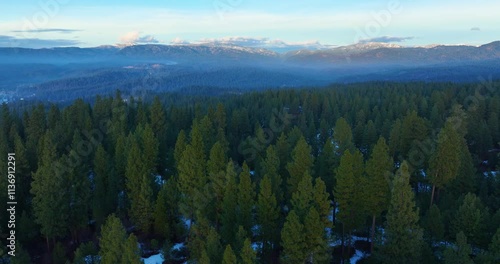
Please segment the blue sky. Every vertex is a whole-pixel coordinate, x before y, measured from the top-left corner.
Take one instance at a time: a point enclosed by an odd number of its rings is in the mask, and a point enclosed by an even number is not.
[[[439,44],[460,44],[479,45],[500,39],[500,0],[455,1],[447,0],[438,1],[422,0],[364,0],[356,1],[334,0],[200,0],[165,0],[161,1],[145,0],[140,1],[132,0],[17,0],[0,2],[0,46],[42,47],[63,46],[77,46],[86,47],[104,45],[158,43],[162,44],[181,43],[219,43],[261,47],[279,46],[320,48],[374,41],[387,42],[408,46]]]

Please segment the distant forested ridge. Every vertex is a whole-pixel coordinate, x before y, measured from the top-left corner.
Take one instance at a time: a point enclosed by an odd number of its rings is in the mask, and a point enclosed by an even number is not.
[[[98,96],[89,101],[79,99],[64,105],[46,104],[23,101],[2,105],[0,111],[0,171],[7,172],[7,153],[15,153],[16,205],[16,257],[9,258],[5,239],[1,240],[0,262],[21,263],[140,263],[142,259],[161,252],[166,263],[345,263],[357,261],[361,263],[500,263],[500,165],[500,82],[483,77],[480,82],[463,84],[411,82],[407,83],[375,82],[312,88],[223,93],[208,89],[205,96],[179,93],[123,95],[119,90],[112,96]],[[0,238],[8,237],[8,214],[0,213]],[[0,200],[7,201],[7,177],[1,177]],[[6,212],[6,203],[2,202],[0,210]]]

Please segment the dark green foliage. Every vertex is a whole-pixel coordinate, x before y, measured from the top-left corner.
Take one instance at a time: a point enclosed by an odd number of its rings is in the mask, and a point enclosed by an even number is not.
[[[93,242],[85,242],[87,243],[82,243],[76,250],[74,254],[74,259],[73,263],[76,264],[86,264],[89,262],[85,262],[90,259],[91,260],[90,264],[97,264],[98,262],[98,255],[97,257],[98,252]]]
[[[433,190],[431,198],[431,205],[434,197],[434,191],[435,187],[439,188],[443,188],[445,185],[456,177],[458,173],[458,169],[460,168],[461,154],[460,144],[461,140],[459,135],[451,122],[447,122],[444,127],[440,132],[438,136],[438,145],[429,162],[430,164],[430,180],[433,185]]]
[[[415,207],[414,194],[409,184],[409,179],[408,164],[403,162],[394,178],[391,195],[390,207],[387,216],[386,231],[386,240],[381,252],[384,263],[420,263],[422,244],[422,229],[418,226],[419,216],[419,210]]]
[[[313,158],[311,155],[311,148],[302,136],[298,141],[292,153],[292,162],[287,163],[287,169],[290,175],[287,182],[288,192],[289,198],[297,190],[298,186],[302,179],[305,173],[311,173],[313,162]]]
[[[467,244],[467,239],[463,232],[461,232],[456,235],[456,245],[447,248],[444,253],[444,263],[449,264],[472,264],[474,263],[470,257],[472,251],[471,246]]]
[[[94,184],[93,209],[93,214],[94,218],[99,225],[103,224],[105,217],[116,210],[119,190],[117,185],[118,181],[115,176],[115,171],[113,170],[112,163],[109,162],[110,158],[101,144],[97,149],[94,160]]]
[[[336,150],[338,154],[343,155],[345,151],[349,150],[352,151],[354,150],[353,136],[351,127],[348,123],[345,118],[339,118],[336,122],[334,129],[333,138],[333,139],[335,143],[338,147]]]
[[[240,173],[237,194],[238,208],[237,213],[238,223],[248,232],[250,232],[253,225],[253,206],[255,203],[255,196],[256,196],[249,169],[246,163],[243,164],[242,172]]]
[[[237,262],[236,256],[233,251],[230,245],[227,245],[225,249],[223,257],[222,264],[236,264]]]
[[[371,237],[371,251],[373,247],[375,232],[376,218],[384,211],[388,208],[390,196],[390,181],[392,176],[393,166],[393,161],[389,154],[389,150],[384,138],[381,136],[374,147],[370,158],[366,163],[365,171],[366,176],[362,181],[364,190],[362,195],[364,200],[364,208],[372,218]]]
[[[266,174],[260,183],[260,191],[258,196],[256,208],[257,218],[257,222],[260,226],[260,230],[259,237],[263,244],[262,251],[262,259],[269,259],[269,254],[275,247],[279,241],[279,229],[278,220],[280,216],[279,213],[279,208],[277,205],[276,197],[272,190],[271,182],[269,178]]]
[[[242,264],[253,264],[257,263],[256,253],[255,252],[252,247],[250,239],[246,238],[248,239],[245,239],[243,246],[240,253],[240,259]]]
[[[319,214],[314,207],[311,207],[304,221],[305,237],[304,242],[307,247],[305,253],[306,251],[306,258],[309,263],[329,263],[330,256],[327,242],[326,238],[325,233],[324,223],[322,222]]]
[[[52,263],[55,264],[64,264],[66,260],[66,254],[64,246],[59,242],[57,242],[54,247],[53,251],[52,252]]]
[[[237,218],[236,211],[238,203],[238,189],[236,183],[236,174],[233,163],[230,161],[228,164],[226,171],[226,183],[224,191],[224,196],[222,206],[222,210],[221,221],[222,225],[221,230],[221,235],[222,239],[226,244],[233,245],[235,241],[235,236],[237,232],[238,228]]]
[[[441,214],[440,210],[436,205],[432,205],[431,207],[426,214],[422,222],[424,227],[427,232],[427,235],[431,241],[439,241],[444,238],[444,233],[445,229],[443,222],[443,218]]]
[[[110,215],[106,221],[102,228],[100,240],[100,249],[99,254],[101,258],[100,264],[115,263],[128,263],[132,264],[141,263],[140,254],[138,246],[137,238],[132,234],[127,237],[126,232],[120,220],[114,215]]]
[[[452,222],[451,230],[456,233],[463,232],[463,233],[469,241],[476,244],[480,242],[481,236],[481,232],[486,228],[484,220],[485,214],[486,213],[481,210],[482,206],[481,202],[478,197],[473,194],[469,193],[465,197],[462,204],[458,209]]]
[[[267,148],[266,153],[266,157],[263,162],[262,175],[267,175],[271,181],[272,191],[276,197],[279,205],[284,197],[283,193],[282,178],[280,174],[280,169],[281,165],[279,157],[275,146],[272,145]]]
[[[20,244],[19,244],[17,245],[16,246],[16,256],[12,258],[11,259],[10,263],[13,264],[28,264],[33,263],[31,260],[30,256],[24,247]]]
[[[361,215],[364,208],[361,208],[362,202],[361,190],[357,186],[362,176],[364,169],[362,154],[358,151],[351,155],[351,151],[347,150],[341,157],[340,164],[336,171],[336,186],[334,191],[334,195],[338,204],[339,210],[337,216],[347,231],[349,231],[361,224]]]
[[[285,263],[297,264],[302,263],[306,260],[307,254],[307,246],[304,235],[304,226],[301,224],[300,219],[293,209],[288,215],[285,222],[281,235],[282,239],[281,245],[283,246],[283,251],[281,256],[281,260]]]
[[[31,185],[31,192],[33,196],[33,206],[36,222],[41,226],[40,233],[48,239],[64,235],[68,229],[69,205],[67,202],[69,198],[60,191],[66,189],[62,173],[54,166],[54,162],[57,161],[55,146],[52,139],[52,135],[49,130],[42,138],[43,155],[41,157],[38,169],[33,175],[33,181]]]
[[[489,245],[489,252],[488,252],[490,257],[493,262],[497,262],[500,261],[500,228],[498,228],[490,244]]]
[[[100,247],[99,255],[101,256],[101,264],[113,264],[120,263],[123,255],[124,243],[127,239],[125,230],[122,225],[120,219],[113,215],[110,215],[107,219],[101,230],[101,235],[99,243]]]
[[[233,253],[227,262],[262,263],[318,263],[328,261],[332,249],[327,243],[343,237],[343,242],[351,240],[350,231],[359,236],[367,235],[370,223],[377,231],[377,224],[386,221],[385,232],[377,232],[375,250],[365,261],[435,263],[439,261],[455,262],[466,261],[467,243],[473,250],[469,257],[477,263],[498,263],[498,224],[500,217],[500,183],[498,169],[500,90],[492,90],[470,104],[466,101],[477,95],[476,84],[436,83],[379,83],[341,85],[322,89],[278,89],[261,92],[202,97],[177,94],[136,96],[117,92],[114,97],[101,97],[91,102],[81,100],[48,105],[18,102],[2,106],[0,114],[0,155],[16,152],[16,226],[18,243],[30,246],[29,251],[48,259],[64,245],[64,252],[56,261],[67,262],[71,255],[68,250],[77,249],[74,262],[80,263],[85,255],[97,255],[97,247],[105,255],[112,255],[112,245],[116,244],[116,259],[106,263],[139,262],[137,242],[157,249],[152,240],[168,246],[183,242],[188,248],[166,254],[167,261],[190,261],[198,263],[221,263],[228,244]],[[116,216],[117,224],[103,223],[115,213],[135,236],[129,236]],[[38,236],[46,237],[49,252],[41,252]],[[24,250],[18,248],[20,257],[12,260],[28,263]],[[100,237],[100,243],[78,245],[93,237]],[[435,185],[434,204],[427,210],[432,193],[431,184]],[[424,209],[419,228],[417,206]],[[253,143],[243,150],[238,147],[243,141]],[[0,182],[0,189],[8,188],[5,176]],[[8,237],[3,224],[0,228],[0,237]],[[7,223],[8,214],[0,214],[0,222]],[[7,172],[7,162],[0,162],[0,170]],[[395,194],[391,198],[390,189],[393,177]],[[398,176],[393,176],[394,165],[400,169]],[[452,243],[462,231],[464,238]],[[357,242],[356,249],[368,253]],[[452,244],[447,251],[441,242]],[[5,200],[6,192],[1,192],[0,200]],[[337,225],[333,230],[331,220],[332,216]],[[255,155],[252,159],[246,154],[247,150]]]

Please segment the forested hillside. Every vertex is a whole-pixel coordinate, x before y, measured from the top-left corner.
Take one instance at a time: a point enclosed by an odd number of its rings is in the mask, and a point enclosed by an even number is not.
[[[71,105],[17,104],[2,104],[0,118],[0,172],[8,172],[7,153],[15,153],[16,215],[16,258],[7,254],[8,218],[5,201],[0,208],[1,263],[41,263],[140,263],[142,259],[161,253],[166,263],[350,263],[500,263],[500,179],[496,171],[500,169],[500,81],[483,80],[479,83],[402,83],[374,82],[309,89],[286,89],[222,95],[218,97],[171,94],[145,95],[141,98],[125,98],[118,90],[113,97],[98,97],[93,101],[75,100]],[[0,184],[0,200],[7,201],[7,177],[2,177]]]

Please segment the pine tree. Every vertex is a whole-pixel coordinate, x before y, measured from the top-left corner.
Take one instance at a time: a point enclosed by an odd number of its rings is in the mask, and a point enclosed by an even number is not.
[[[207,172],[209,175],[212,174],[216,174],[220,172],[225,170],[227,162],[227,158],[226,155],[225,150],[220,142],[217,141],[211,148],[209,158],[207,162]]]
[[[488,247],[489,251],[488,253],[491,259],[494,263],[498,263],[500,260],[500,228],[498,228],[494,236],[493,237],[491,242]]]
[[[376,218],[384,211],[388,208],[390,196],[390,175],[392,174],[393,162],[389,154],[389,150],[384,138],[381,137],[373,149],[370,159],[367,161],[365,170],[366,172],[366,176],[364,190],[364,205],[368,213],[372,216],[371,239],[371,252],[373,252],[373,246],[374,242]]]
[[[158,139],[158,160],[157,171],[162,175],[165,170],[165,166],[167,150],[167,132],[168,132],[166,115],[163,107],[158,96],[155,97],[151,105],[150,114],[150,122],[155,138]]]
[[[237,262],[236,256],[233,251],[231,247],[231,245],[227,245],[224,252],[223,259],[222,263],[225,264],[236,264]]]
[[[121,263],[124,248],[123,246],[126,240],[126,232],[123,226],[120,221],[116,216],[112,214],[107,219],[101,230],[100,247],[99,255],[101,256],[101,264],[112,264]]]
[[[475,262],[469,257],[472,252],[471,246],[467,244],[467,239],[463,232],[461,232],[456,235],[456,247],[452,249],[453,248],[447,248],[444,253],[444,264],[472,264]]]
[[[313,162],[313,158],[311,155],[311,148],[302,136],[298,141],[292,153],[292,157],[293,161],[287,164],[287,169],[290,176],[287,181],[288,189],[288,197],[291,197],[293,193],[297,190],[298,186],[306,172],[311,173]]]
[[[246,238],[244,242],[240,255],[241,263],[244,264],[253,264],[257,263],[256,255],[254,249],[253,251],[252,245],[250,239]]]
[[[126,264],[139,264],[143,263],[141,259],[140,250],[138,246],[138,242],[136,237],[134,234],[130,234],[128,238],[126,240],[123,245],[123,252],[122,259],[121,263]]]
[[[271,181],[267,175],[264,176],[260,183],[260,191],[258,197],[256,208],[257,218],[257,222],[260,227],[259,237],[262,242],[262,255],[261,259],[268,260],[271,252],[274,248],[279,239],[278,226],[278,221],[280,214],[275,195],[272,191]]]
[[[328,138],[322,150],[319,155],[317,162],[317,172],[319,176],[324,181],[326,185],[326,189],[328,193],[333,193],[333,188],[335,184],[335,180],[334,175],[335,168],[338,164],[338,159],[336,156],[333,143],[331,138]]]
[[[443,219],[441,215],[441,213],[439,209],[436,205],[432,205],[430,209],[428,211],[425,217],[423,222],[425,229],[428,233],[431,241],[438,241],[442,239],[444,235],[444,228]]]
[[[263,163],[262,168],[263,170],[262,175],[268,175],[269,179],[271,180],[272,190],[276,197],[279,205],[283,200],[282,178],[280,174],[280,160],[277,152],[275,147],[272,145],[267,148],[266,153],[266,157]]]
[[[455,217],[451,224],[451,231],[456,233],[463,232],[470,241],[475,243],[479,242],[480,236],[484,227],[483,218],[484,216],[481,210],[482,205],[480,199],[475,195],[470,193],[465,196],[462,204],[458,209],[455,215]]]
[[[293,193],[291,202],[292,208],[295,212],[301,221],[302,223],[308,213],[311,206],[313,206],[313,191],[312,178],[307,171],[298,185],[296,192]]]
[[[459,196],[465,193],[475,193],[477,190],[477,171],[474,165],[473,157],[469,151],[469,148],[465,139],[462,137],[459,144],[460,152],[460,159],[458,171],[457,176],[450,182],[448,190],[450,190],[455,196]]]
[[[354,151],[355,146],[354,145],[353,140],[353,136],[351,127],[348,123],[345,118],[339,118],[336,122],[333,135],[333,139],[337,147],[337,150],[336,150],[339,155],[343,155],[346,150]]]
[[[220,237],[216,230],[212,227],[210,229],[206,239],[206,251],[210,259],[210,263],[221,263],[222,261],[223,250],[222,246],[220,242]]]
[[[363,161],[362,154],[357,150],[353,155],[350,150],[346,150],[340,161],[340,164],[336,171],[336,181],[337,181],[334,192],[334,195],[338,204],[339,211],[337,215],[338,218],[342,224],[343,228],[343,236],[346,230],[349,234],[348,239],[348,255],[349,253],[351,244],[350,237],[351,239],[350,232],[356,227],[360,226],[362,218],[361,215],[362,211],[361,204],[361,194],[357,184],[361,178],[363,171]]]
[[[287,178],[288,173],[287,168],[287,164],[290,159],[290,148],[291,148],[288,142],[287,135],[286,137],[285,133],[281,133],[281,134],[276,143],[276,151],[278,158],[280,162],[280,167],[279,172],[278,174],[282,176],[285,181]]]
[[[28,159],[27,155],[27,151],[25,146],[21,137],[17,133],[14,137],[14,146],[16,162],[16,185],[17,199],[19,206],[16,210],[27,210],[29,205],[28,201],[31,201],[30,189],[30,185],[32,180],[31,170]],[[0,151],[1,155],[4,153]]]
[[[159,162],[159,143],[150,125],[146,124],[141,134],[142,152],[142,159],[144,163],[143,165],[147,172],[148,176],[157,173],[156,168]]]
[[[200,259],[199,258],[198,263],[203,264],[210,264],[210,259],[208,255],[206,250],[204,249],[203,248]]]
[[[134,223],[136,223],[139,229],[145,233],[149,233],[152,224],[153,208],[153,200],[152,180],[150,176],[144,173],[141,178],[141,182],[139,186],[139,192],[137,197],[132,200],[131,213],[131,217]]]
[[[444,127],[440,132],[438,136],[438,145],[429,162],[430,168],[430,180],[433,185],[431,199],[431,206],[434,199],[435,188],[442,188],[449,182],[457,176],[460,165],[461,158],[460,141],[461,141],[460,136],[453,127],[451,122],[447,122]]]
[[[309,263],[329,263],[329,250],[325,234],[325,230],[323,222],[322,222],[319,214],[314,207],[311,207],[306,217],[304,222],[305,232],[305,236],[304,243],[307,247],[306,252],[307,256],[306,258]]]
[[[419,263],[422,245],[422,229],[418,226],[419,212],[415,205],[414,194],[409,183],[409,179],[408,164],[404,160],[393,181],[389,211],[387,215],[386,231],[386,241],[382,249],[383,261],[386,263]]]
[[[182,158],[183,153],[186,148],[187,144],[186,134],[184,130],[181,130],[178,135],[174,149],[174,153],[175,167],[178,168],[181,160]]]
[[[288,215],[281,233],[282,242],[283,250],[281,257],[283,263],[297,264],[301,264],[305,262],[307,254],[307,250],[305,242],[304,233],[304,227],[301,223],[299,216],[298,216],[293,209]]]
[[[102,145],[99,145],[96,151],[94,162],[94,182],[95,187],[94,192],[92,209],[94,218],[99,226],[103,223],[106,217],[116,209],[116,200],[118,196],[118,188],[113,169],[109,161],[110,157],[106,152]]]
[[[97,256],[98,252],[94,243],[95,242],[87,242],[79,245],[79,247],[75,250],[74,255],[74,259],[73,263],[76,264],[91,264],[98,263]]]
[[[91,184],[88,175],[90,170],[85,161],[81,152],[78,147],[82,139],[79,132],[75,131],[73,139],[72,147],[68,155],[61,158],[67,167],[67,173],[64,173],[64,179],[68,195],[68,202],[69,211],[68,224],[72,232],[74,241],[78,239],[77,234],[79,229],[87,225],[88,221],[88,212],[90,211],[89,204],[91,197]]]
[[[49,248],[49,239],[59,236],[65,235],[68,227],[68,205],[67,201],[68,197],[64,195],[65,185],[63,180],[63,176],[53,163],[57,160],[55,146],[52,140],[52,135],[49,130],[42,138],[42,143],[43,149],[38,170],[33,175],[33,181],[31,185],[31,192],[33,196],[33,207],[36,223],[41,226],[40,231],[42,235],[46,237],[47,241],[47,245]]]
[[[245,239],[247,239],[249,234],[251,234],[244,229],[242,225],[238,226],[238,230],[235,236],[235,241],[233,246],[232,244],[232,248],[234,248],[233,252],[234,250],[235,255],[240,256],[241,252]]]
[[[227,157],[224,148],[218,140],[213,146],[210,152],[209,158],[207,162],[207,167],[208,179],[210,183],[210,187],[208,197],[213,197],[213,202],[209,202],[207,210],[211,212],[206,216],[214,222],[217,227],[220,223],[220,215],[222,208],[222,200],[224,196],[226,177],[225,171],[227,166]]]
[[[196,123],[194,123],[191,133],[191,142],[186,147],[179,162],[177,170],[179,174],[178,180],[179,190],[181,193],[181,211],[186,218],[193,219],[197,211],[203,209],[196,207],[199,205],[196,202],[203,190],[207,182],[206,171],[206,164],[203,141],[200,132]]]
[[[401,144],[400,148],[403,155],[406,156],[408,155],[414,144],[414,142],[421,142],[427,138],[429,130],[427,126],[427,122],[421,117],[419,117],[415,110],[405,116],[401,124]]]
[[[208,254],[207,247],[208,238],[212,228],[209,223],[207,219],[201,217],[196,220],[192,225],[191,232],[188,237],[187,242],[187,247],[190,253],[190,259],[195,260],[201,260],[203,253],[206,253],[208,261],[210,263],[210,259]],[[212,242],[220,243],[220,239],[217,233],[215,233],[217,239],[211,239]]]
[[[128,145],[126,137],[120,136],[117,140],[116,145],[113,150],[114,150],[114,169],[116,176],[116,182],[114,183],[118,192],[126,190],[126,166],[127,168],[129,150],[131,146]]]
[[[250,171],[245,161],[242,168],[242,172],[240,173],[237,197],[238,203],[238,213],[237,211],[238,223],[248,232],[250,232],[253,225],[253,218],[252,209],[255,203],[255,197],[256,195],[253,186]]]
[[[171,224],[172,224],[169,220],[168,196],[168,191],[165,184],[158,194],[155,204],[154,209],[154,218],[153,216],[154,222],[154,233],[160,237],[169,239],[172,234],[170,233],[171,229]]]
[[[141,231],[148,233],[152,224],[153,200],[153,192],[152,188],[153,184],[153,180],[150,171],[154,166],[147,167],[148,162],[144,162],[145,157],[138,144],[137,141],[132,138],[132,145],[129,156],[127,160],[126,176],[127,190],[127,195],[131,202],[131,207],[129,213],[133,222],[136,224]]]
[[[315,208],[319,214],[322,223],[324,228],[331,228],[332,224],[328,217],[331,213],[331,200],[329,199],[329,195],[326,190],[326,186],[324,182],[321,178],[315,178],[315,184],[313,190],[313,196],[314,204]]]
[[[224,194],[222,211],[221,220],[222,224],[221,231],[221,235],[223,242],[227,244],[234,245],[235,239],[235,235],[237,231],[238,226],[237,221],[236,211],[237,207],[237,194],[236,175],[232,161],[230,161],[227,168],[226,175],[226,184]]]

